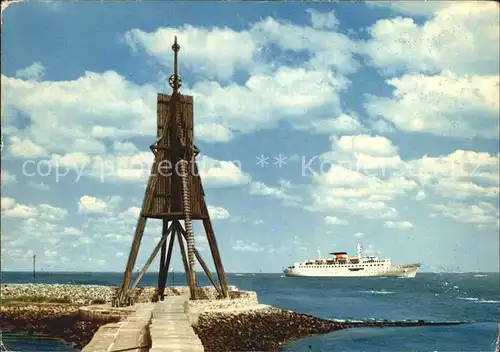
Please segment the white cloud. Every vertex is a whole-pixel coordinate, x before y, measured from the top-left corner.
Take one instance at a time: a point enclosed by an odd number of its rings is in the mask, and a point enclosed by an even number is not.
[[[78,203],[78,210],[80,213],[93,214],[103,214],[107,213],[112,210],[115,209],[121,200],[120,196],[116,196],[110,197],[107,201],[93,196],[83,195],[80,199]]]
[[[359,233],[355,233],[354,236],[355,237],[359,238],[364,236],[364,233],[358,232]]]
[[[498,138],[499,92],[499,80],[498,75],[492,76],[458,76],[450,72],[446,72],[439,75],[432,76],[414,75],[405,75],[399,78],[388,79],[387,83],[395,88],[392,97],[382,97],[368,96],[365,106],[366,111],[373,117],[381,116],[394,124],[399,130],[414,132],[426,132],[444,136],[454,136],[466,138],[482,137],[487,138]]]
[[[498,199],[499,194],[499,190],[498,186],[490,186],[488,187],[480,186],[472,182],[462,182],[456,179],[444,179],[439,181],[439,183],[430,186],[435,190],[435,192],[441,195],[452,198],[463,199],[471,197],[485,197],[489,198]]]
[[[204,141],[209,142],[226,142],[230,141],[233,137],[233,133],[223,125],[214,123],[206,123],[204,124],[197,125],[195,129],[195,133],[196,137]]]
[[[16,203],[16,202],[13,198],[7,197],[1,197],[1,205],[2,211],[5,210],[12,209]]]
[[[103,73],[86,72],[83,76],[71,81],[28,81],[2,76],[2,104],[4,108],[2,122],[8,126],[16,125],[19,110],[30,117],[30,124],[22,130],[11,129],[14,140],[10,142],[18,148],[12,152],[16,155],[28,157],[32,155],[39,156],[51,152],[61,153],[76,147],[78,151],[93,152],[102,151],[102,143],[96,139],[106,136],[111,137],[145,135],[152,136],[156,134],[156,89],[150,85],[140,86],[130,82],[115,72],[108,71]]]
[[[403,230],[413,228],[414,226],[413,224],[407,221],[387,221],[383,224],[386,228],[395,229],[399,229]]]
[[[228,210],[222,207],[214,206],[209,206],[211,205],[207,206],[211,219],[215,220],[226,219],[230,217]]]
[[[316,29],[311,27],[294,25],[295,24],[281,22],[269,17],[253,24],[251,31],[256,41],[265,45],[276,45],[282,50],[300,52],[309,52],[311,55],[310,59],[305,64],[305,66],[320,70],[331,69],[342,74],[355,72],[359,64],[353,57],[353,53],[357,50],[356,43],[343,34],[329,30]]]
[[[252,195],[269,196],[281,200],[286,204],[297,204],[301,199],[300,195],[294,194],[290,194],[289,189],[288,191],[289,186],[287,182],[280,182],[280,188],[277,188],[268,186],[262,182],[257,181],[253,181],[250,185],[248,192]]]
[[[306,160],[304,164],[306,176],[311,172],[313,182],[305,208],[312,211],[337,212],[344,212],[369,218],[394,219],[399,212],[389,203],[399,197],[412,192],[415,200],[422,200],[430,193],[448,198],[460,199],[485,198],[493,199],[498,197],[499,180],[498,175],[499,155],[492,155],[488,153],[463,150],[457,150],[451,154],[434,157],[425,156],[416,159],[402,160],[396,147],[388,138],[378,136],[359,135],[353,136],[332,137],[332,150],[323,154],[314,162],[308,165]]]
[[[28,139],[22,139],[18,137],[14,136],[10,138],[10,143],[9,154],[15,157],[29,158],[33,157],[34,158],[48,155],[47,152],[43,147],[32,141]]]
[[[6,217],[23,218],[28,218],[35,217],[39,215],[39,211],[35,207],[27,205],[20,204],[16,204],[12,207],[7,209],[2,209],[2,215]]]
[[[113,144],[113,149],[117,154],[122,155],[132,155],[137,154],[140,152],[139,151],[135,145],[135,144],[125,141],[126,142],[116,141]]]
[[[493,2],[461,2],[436,2],[432,5],[424,4],[409,5],[405,3],[387,5],[401,10],[416,9],[425,9],[435,13],[421,25],[412,19],[399,17],[380,20],[368,30],[372,38],[362,45],[360,50],[370,58],[371,64],[381,69],[384,73],[398,76],[386,81],[393,90],[392,97],[377,97],[369,95],[364,107],[373,120],[381,121],[380,116],[393,124],[402,131],[431,133],[441,136],[450,136],[464,138],[498,138],[499,91],[498,64],[500,35],[498,6]]]
[[[135,154],[119,155],[112,155],[108,154],[89,158],[89,166],[86,170],[86,175],[98,179],[102,182],[146,182],[151,172],[151,167],[154,161],[154,155],[150,152],[139,152]],[[123,148],[120,152],[124,152]]]
[[[449,218],[461,223],[482,225],[495,224],[498,222],[499,215],[498,208],[491,204],[483,201],[481,201],[476,204],[470,204],[455,202],[450,202],[446,204],[431,204],[430,208],[444,217]]]
[[[68,210],[52,206],[48,204],[42,204],[37,207],[39,208],[40,214],[40,219],[44,220],[48,220],[57,221],[64,220],[68,214]]]
[[[248,32],[240,32],[227,28],[219,28],[215,27],[211,29],[196,28],[186,24],[183,28],[159,28],[154,32],[148,33],[138,29],[133,29],[125,33],[124,38],[126,43],[134,50],[143,49],[160,63],[169,68],[173,66],[173,54],[171,46],[176,35],[181,48],[179,53],[181,74],[184,68],[188,71],[195,71],[204,75],[209,78],[230,79],[237,69],[244,69],[253,63],[254,56],[257,52],[257,45]]]
[[[213,187],[235,186],[245,184],[247,184],[251,179],[250,175],[242,171],[238,162],[224,161],[220,161],[203,155],[198,161],[199,173],[204,186]]]
[[[396,217],[398,213],[396,209],[388,205],[386,202],[372,199],[369,197],[361,198],[354,202],[349,197],[338,197],[335,193],[335,189],[329,189],[326,187],[315,190],[312,196],[313,205],[310,208],[310,210],[325,211],[339,211],[361,216],[368,219],[385,218],[392,218]]]
[[[7,186],[11,184],[13,184],[17,182],[15,174],[11,174],[11,173],[7,171],[1,170],[1,181],[3,186]]]
[[[16,77],[18,77],[22,79],[33,80],[40,80],[44,75],[45,71],[45,67],[39,62],[35,62],[30,65],[22,69],[16,71]]]
[[[415,200],[420,201],[420,200],[424,200],[427,196],[426,192],[423,190],[419,190],[416,196],[415,195]]]
[[[325,216],[324,221],[326,224],[331,225],[347,225],[348,223],[346,220],[340,219],[334,216]]]
[[[81,152],[73,152],[62,155],[56,154],[52,154],[49,160],[49,164],[54,167],[73,169],[82,168],[88,167],[94,159],[85,153]]]
[[[271,74],[257,73],[253,75],[242,85],[232,83],[226,86],[214,81],[199,81],[190,89],[185,92],[194,96],[195,106],[197,113],[197,121],[202,127],[200,137],[207,134],[205,126],[218,126],[208,140],[214,139],[214,133],[219,141],[227,140],[230,135],[253,132],[262,129],[275,127],[282,120],[288,120],[295,126],[303,127],[304,123],[309,124],[313,115],[316,119],[324,119],[329,116],[341,113],[339,98],[339,92],[347,87],[347,81],[326,70],[316,70],[301,68],[293,68],[280,66]]]
[[[370,28],[369,32],[372,38],[363,49],[372,60],[372,64],[389,72],[405,71],[416,72],[437,73],[443,70],[450,70],[457,74],[473,73],[490,75],[498,73],[499,37],[498,6],[493,2],[484,1],[472,2],[464,2],[449,2],[449,6],[439,9],[434,16],[421,25],[410,18],[403,18],[399,17],[380,20]]]
[[[348,136],[343,136],[338,139],[333,137],[333,144],[339,152],[350,153],[360,153],[373,156],[392,156],[397,153],[397,149],[389,139],[380,136],[358,135],[352,135]]]
[[[499,155],[492,155],[488,153],[462,150],[457,150],[451,154],[434,157],[429,157],[425,156],[421,158],[407,161],[401,168],[401,172],[410,175],[420,183],[436,193],[445,197],[452,198],[485,197],[497,197],[499,184],[498,175]]]
[[[319,134],[349,133],[360,132],[363,128],[361,124],[357,118],[347,114],[343,113],[336,117],[336,118],[320,120],[315,120],[308,122],[298,123],[296,128],[303,129],[307,129]]]

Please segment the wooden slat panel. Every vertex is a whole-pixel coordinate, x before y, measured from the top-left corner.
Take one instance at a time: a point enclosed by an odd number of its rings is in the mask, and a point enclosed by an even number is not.
[[[176,213],[175,218],[179,218],[179,213],[181,209],[172,209],[171,198],[157,195],[164,195],[169,194],[173,197],[181,197],[181,189],[172,189],[172,177],[167,177],[157,174],[158,179],[155,188],[153,200],[150,208],[145,212],[145,216],[159,218],[173,212]],[[168,132],[171,126],[172,118],[170,109],[171,99],[170,95],[160,93],[157,96],[157,130],[158,139],[163,136],[162,142],[159,146],[171,148],[170,136]],[[203,206],[203,193],[200,178],[192,173],[195,170],[190,162],[189,166],[189,179],[192,207],[192,219],[206,219],[208,216]],[[192,96],[181,95],[179,103],[180,115],[183,120],[183,127],[185,139],[188,145],[192,145],[194,136],[193,100]],[[175,160],[172,160],[170,155],[166,155],[164,160],[169,160],[168,165],[175,167]],[[166,122],[167,124],[167,130],[163,130]]]

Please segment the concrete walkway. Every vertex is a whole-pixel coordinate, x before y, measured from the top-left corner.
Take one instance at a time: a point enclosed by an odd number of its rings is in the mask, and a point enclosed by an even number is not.
[[[165,300],[156,304],[153,311],[151,324],[149,329],[152,342],[150,352],[191,352],[204,351],[203,345],[194,331],[184,311],[184,303],[188,300],[188,296],[167,296]]]
[[[182,352],[187,351],[191,352],[204,351],[203,345],[195,333],[184,311],[184,303],[188,300],[188,296],[167,296],[163,302],[136,304],[137,309],[121,322],[107,324],[100,327],[88,345],[83,348],[81,352],[119,352],[123,351],[132,352]]]
[[[149,336],[149,326],[151,319],[154,304],[151,303],[137,304],[137,309],[123,321],[116,323],[107,324],[100,327],[89,344],[82,349],[82,352],[111,352],[113,351],[148,352],[150,343]]]

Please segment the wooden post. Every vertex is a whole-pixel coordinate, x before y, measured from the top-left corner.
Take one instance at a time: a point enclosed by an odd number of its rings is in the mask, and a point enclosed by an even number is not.
[[[130,251],[122,285],[118,300],[118,304],[125,301],[128,289],[132,276],[132,272],[136,262],[137,256],[144,231],[146,224],[147,218],[141,214],[149,208],[152,200],[153,192],[156,186],[157,180],[156,173],[157,175],[157,162],[155,161],[152,166],[151,174],[149,178],[141,211],[137,222],[136,229],[132,245]]]
[[[221,285],[221,289],[223,297],[225,298],[229,297],[228,288],[225,272],[223,266],[215,237],[210,219],[204,219],[203,223],[207,237],[217,273],[218,278]],[[204,204],[205,209],[207,204]]]
[[[166,275],[164,274],[165,268],[165,263],[166,249],[167,243],[165,240],[161,248],[161,250],[158,280],[157,293],[157,297],[158,295],[159,297],[162,284],[163,277]],[[162,236],[167,236],[168,225],[168,221],[164,218],[163,220],[162,218]]]
[[[194,249],[194,253],[198,261],[202,267],[205,273],[212,284],[219,294],[219,295],[223,296],[221,289],[212,276],[205,262],[202,258],[197,249],[195,247]],[[187,240],[187,236],[185,231],[181,227],[181,232],[185,239]]]
[[[179,230],[180,224],[179,222],[179,224],[176,228],[177,235],[181,253],[186,275],[186,280],[188,283],[190,290],[191,301],[196,299],[196,290],[195,283],[190,279],[192,278],[190,274],[191,269],[188,262],[181,233],[180,228]]]
[[[171,235],[170,240],[168,247],[167,255],[165,265],[164,276],[163,276],[159,292],[160,299],[163,300],[164,298],[164,291],[167,281],[168,277],[168,273],[171,260],[172,253],[174,245],[175,236],[172,231]]]
[[[36,279],[36,255],[33,255],[33,274],[32,272],[33,280],[33,284],[35,283]]]

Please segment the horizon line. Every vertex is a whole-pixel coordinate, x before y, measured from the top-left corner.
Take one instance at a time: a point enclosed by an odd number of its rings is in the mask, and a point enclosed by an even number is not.
[[[86,273],[119,274],[123,274],[123,271],[92,271],[62,270],[47,271],[45,270],[39,270],[34,273]],[[477,274],[481,273],[494,274],[500,274],[498,271],[420,271],[420,273],[427,273],[438,274],[442,273],[457,274]],[[265,272],[262,271],[258,272],[226,272],[226,274],[282,274],[282,272]],[[12,270],[1,270],[0,274],[7,273],[28,273],[32,274],[34,272],[31,270],[18,270],[20,271]],[[178,271],[170,271],[168,272],[181,273],[186,273],[181,269]],[[144,274],[160,274],[156,271],[152,271],[151,272],[147,272]],[[204,271],[196,271],[196,273],[205,274]],[[210,271],[210,273],[217,273],[214,271]]]

